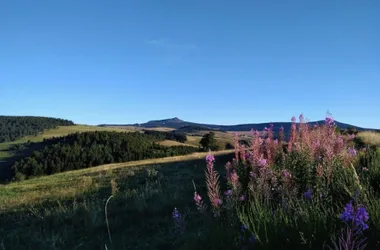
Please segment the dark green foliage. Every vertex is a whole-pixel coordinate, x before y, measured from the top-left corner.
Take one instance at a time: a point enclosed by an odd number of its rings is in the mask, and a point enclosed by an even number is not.
[[[234,145],[233,145],[230,143],[226,143],[225,148],[226,149],[234,149]]]
[[[36,151],[29,157],[15,163],[12,168],[13,176],[18,179],[24,176],[27,178],[31,176],[49,175],[70,170],[81,169],[104,164],[112,163],[164,157],[188,154],[198,151],[195,147],[179,146],[165,147],[155,143],[151,136],[145,135],[138,132],[130,133],[108,132],[96,132],[75,133],[61,138],[55,138],[44,141],[46,145],[44,149]]]
[[[227,133],[223,130],[215,129],[204,126],[192,125],[187,125],[189,126],[184,126],[176,130],[178,132],[192,133],[202,131],[216,131],[223,132]]]
[[[380,148],[372,147],[367,147],[365,152],[361,152],[359,159],[359,166],[364,166],[359,168],[358,167],[357,171],[361,178],[365,179],[376,194],[380,196]]]
[[[242,145],[246,146],[244,147],[249,147],[250,146],[249,142],[245,139],[241,139],[243,140],[239,140],[239,144]]]
[[[28,135],[37,135],[45,129],[50,129],[55,128],[58,126],[69,126],[75,124],[71,121],[62,119],[43,117],[18,116],[0,116],[0,143],[3,142],[14,141]]]
[[[183,143],[185,143],[187,140],[186,134],[178,132],[168,132],[149,130],[144,130],[144,134],[153,136],[157,141],[166,140],[170,140],[177,141]]]
[[[292,172],[296,185],[301,193],[306,192],[309,188],[313,188],[315,185],[315,177],[316,179],[315,168],[311,156],[307,152],[301,151],[300,152],[296,151],[292,151],[292,152],[288,154],[285,158],[285,165],[284,167],[288,169]]]
[[[213,151],[218,150],[218,148],[217,141],[215,137],[215,133],[214,132],[210,132],[206,134],[205,134],[200,141],[200,144],[204,151],[212,150]]]

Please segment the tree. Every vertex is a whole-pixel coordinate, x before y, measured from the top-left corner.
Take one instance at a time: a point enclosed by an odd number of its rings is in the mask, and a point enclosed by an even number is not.
[[[212,150],[213,151],[218,150],[219,146],[218,148],[217,142],[215,138],[215,133],[213,132],[209,132],[209,133],[204,135],[200,141],[200,144],[204,151]]]

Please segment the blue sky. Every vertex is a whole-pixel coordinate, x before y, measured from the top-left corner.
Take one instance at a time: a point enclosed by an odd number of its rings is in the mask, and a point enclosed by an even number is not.
[[[88,124],[145,122],[152,119],[162,119],[176,116],[184,120],[207,123],[230,124],[275,121],[289,121],[292,116],[302,113],[311,120],[323,119],[328,109],[337,120],[361,126],[380,128],[379,110],[380,106],[380,1],[323,0],[299,1],[227,1],[199,0],[103,1],[93,0],[23,1],[0,1],[0,114],[13,115],[35,115],[61,117]]]

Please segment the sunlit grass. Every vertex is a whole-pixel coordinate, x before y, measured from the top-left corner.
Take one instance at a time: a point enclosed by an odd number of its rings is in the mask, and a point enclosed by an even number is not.
[[[359,132],[357,135],[358,138],[365,144],[376,146],[380,146],[380,133],[378,132],[369,131],[365,131],[363,132]]]

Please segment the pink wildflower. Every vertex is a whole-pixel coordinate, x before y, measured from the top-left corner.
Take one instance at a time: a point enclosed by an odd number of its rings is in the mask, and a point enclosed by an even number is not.
[[[210,153],[206,156],[206,161],[209,162],[214,162],[215,161],[215,157]]]
[[[266,159],[260,159],[258,162],[258,166],[261,167],[266,167],[267,166],[267,162]]]
[[[196,202],[200,202],[202,199],[200,195],[195,192],[194,197],[194,201]]]
[[[290,178],[291,177],[291,173],[287,170],[284,170],[283,173],[286,178]]]
[[[233,171],[231,174],[230,178],[232,186],[235,188],[238,186],[238,182],[239,178],[238,173],[237,175],[236,171]]]

